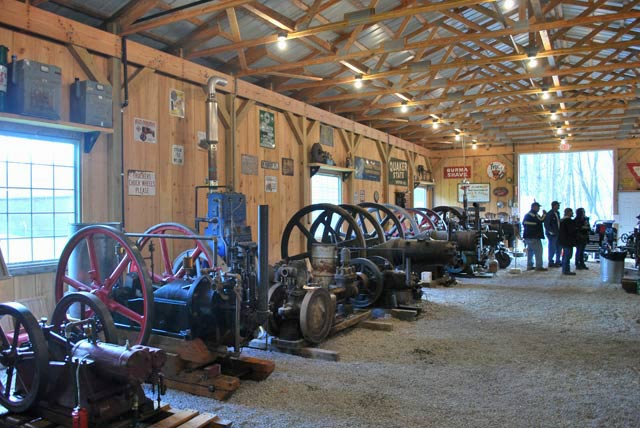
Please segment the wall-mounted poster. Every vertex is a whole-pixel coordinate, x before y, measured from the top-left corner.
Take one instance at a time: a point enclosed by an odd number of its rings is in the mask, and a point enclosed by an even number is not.
[[[287,176],[294,176],[294,160],[290,158],[282,158],[282,175]]]
[[[200,142],[206,140],[206,132],[204,131],[197,131],[197,136],[196,147],[200,150],[207,151],[207,148],[200,145]]]
[[[157,122],[140,118],[134,118],[134,140],[140,142],[157,143]]]
[[[170,115],[182,118],[186,117],[185,116],[185,92],[175,89],[170,89],[170,100],[169,109]]]
[[[458,183],[458,202],[463,203],[464,187],[468,188],[467,189],[467,202],[471,203],[476,202],[490,202],[490,183],[464,184]]]
[[[277,192],[277,176],[271,176],[265,175],[265,192],[269,193],[273,192]]]
[[[155,172],[151,171],[133,170],[128,170],[128,195],[133,196],[154,196],[156,193],[156,187]]]
[[[487,170],[487,174],[490,178],[494,180],[498,180],[504,178],[506,174],[506,169],[505,165],[501,162],[497,161],[493,161],[488,165]]]
[[[184,165],[184,146],[180,145],[172,145],[172,164],[177,165]]]
[[[261,168],[265,169],[278,170],[279,168],[279,163],[277,162],[262,160],[261,163]]]
[[[380,161],[368,159],[356,156],[355,159],[355,178],[357,179],[373,181],[379,182],[381,175],[381,163]]]
[[[259,126],[260,130],[259,141],[260,147],[275,149],[276,145],[275,138],[275,113],[263,110],[259,110]]]
[[[446,179],[458,179],[467,178],[467,179],[471,178],[471,166],[451,166],[443,168],[443,177]]]
[[[320,143],[324,145],[333,147],[334,145],[333,139],[334,133],[334,129],[330,126],[322,124],[320,124]]]
[[[258,175],[258,157],[256,156],[242,154],[241,157],[241,173],[245,175]]]
[[[404,186],[408,186],[408,162],[404,160],[391,157],[389,161],[389,184]]]

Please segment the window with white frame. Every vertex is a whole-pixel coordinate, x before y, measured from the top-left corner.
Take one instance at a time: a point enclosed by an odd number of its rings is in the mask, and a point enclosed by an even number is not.
[[[413,207],[416,208],[427,208],[427,191],[426,187],[420,186],[419,186],[414,189],[414,200]]]
[[[312,204],[323,203],[329,203],[338,205],[342,203],[342,183],[340,175],[321,173],[316,173],[311,179],[311,198]]]
[[[24,273],[54,266],[68,239],[70,224],[77,222],[79,210],[79,141],[65,134],[61,136],[52,136],[40,133],[6,131],[3,127],[0,131],[0,247],[12,273]]]

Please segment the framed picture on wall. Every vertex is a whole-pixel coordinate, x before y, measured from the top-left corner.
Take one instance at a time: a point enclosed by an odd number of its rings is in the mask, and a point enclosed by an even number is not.
[[[275,138],[275,113],[264,110],[259,110],[259,141],[260,147],[272,149],[275,149],[276,145]]]
[[[486,183],[466,184],[458,183],[458,202],[461,203],[463,202],[464,191],[464,187],[466,187],[467,193],[467,202],[471,203],[475,202],[482,203],[490,202],[491,197],[490,190],[490,184]]]
[[[333,127],[327,125],[321,124],[320,125],[320,143],[324,145],[333,147],[334,146],[333,135],[334,131]]]

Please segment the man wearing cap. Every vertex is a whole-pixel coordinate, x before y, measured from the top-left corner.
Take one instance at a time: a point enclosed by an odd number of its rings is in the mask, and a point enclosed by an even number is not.
[[[551,204],[551,211],[547,213],[544,222],[545,234],[548,240],[548,267],[558,267],[562,266],[561,257],[562,248],[558,240],[560,224],[559,208],[561,204],[557,201],[553,201]],[[555,262],[553,261],[555,256]]]
[[[523,237],[527,246],[527,270],[534,270],[533,259],[535,257],[536,267],[535,265],[535,270],[540,271],[546,271],[547,269],[543,267],[542,254],[542,243],[541,241],[544,237],[543,223],[547,212],[543,209],[543,215],[539,217],[540,204],[534,201],[531,205],[531,210],[524,216],[523,223],[524,232]]]
[[[570,271],[570,263],[573,253],[573,249],[576,245],[576,222],[573,218],[573,210],[570,208],[565,208],[563,218],[561,222],[559,233],[559,242],[562,247],[562,273],[565,275],[576,275],[576,273]]]

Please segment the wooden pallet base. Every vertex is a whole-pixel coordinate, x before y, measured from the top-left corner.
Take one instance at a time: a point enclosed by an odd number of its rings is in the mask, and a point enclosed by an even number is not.
[[[131,427],[133,422],[137,422],[136,428],[227,428],[232,426],[232,422],[223,419],[213,414],[207,413],[200,413],[194,410],[183,410],[171,409],[170,405],[166,405],[145,415],[141,415],[135,421],[132,419],[124,419],[116,421],[106,425],[101,425],[102,428],[126,428]],[[0,416],[0,428],[67,428],[72,426],[71,418],[67,423],[61,425],[50,421],[40,416],[36,416],[28,414],[16,414],[6,413]]]
[[[340,357],[339,353],[334,351],[313,347],[309,343],[303,339],[292,341],[284,340],[274,337],[270,337],[265,340],[253,340],[250,344],[252,348],[285,353],[306,358],[330,361],[338,361]],[[371,329],[384,330],[391,330],[393,326],[389,323],[383,323],[375,321],[370,321],[371,311],[364,311],[355,314],[335,324],[330,331],[329,337],[334,335],[350,327],[362,327]]]
[[[226,352],[215,352],[209,349],[201,339],[186,340],[156,335],[151,335],[147,345],[160,348],[167,352],[167,361],[162,370],[165,377],[165,382],[168,387],[197,395],[209,397],[219,400],[226,400],[239,388],[242,380],[263,381],[275,370],[275,362],[251,357],[230,357]]]

